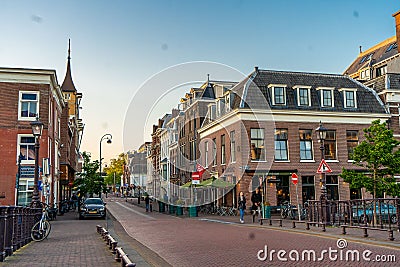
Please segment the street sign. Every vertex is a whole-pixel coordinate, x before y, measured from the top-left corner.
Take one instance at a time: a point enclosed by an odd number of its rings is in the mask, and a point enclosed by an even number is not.
[[[298,181],[298,177],[296,173],[292,173],[292,174],[291,178],[294,185],[297,185]]]
[[[200,176],[201,176],[200,172],[193,172],[192,175],[192,184],[200,184]]]
[[[324,173],[328,172],[331,173],[332,171],[331,169],[324,159],[322,159],[319,166],[317,170],[317,173]]]

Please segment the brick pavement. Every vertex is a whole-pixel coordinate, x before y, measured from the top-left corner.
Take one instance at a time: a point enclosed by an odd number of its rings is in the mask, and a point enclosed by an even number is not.
[[[132,199],[111,198],[106,199],[109,212],[118,221],[110,220],[77,220],[77,213],[70,212],[57,217],[57,221],[52,221],[52,231],[48,239],[41,242],[32,242],[8,257],[0,266],[120,266],[113,258],[105,243],[96,232],[96,225],[101,224],[109,229],[111,234],[116,238],[132,260],[139,266],[283,266],[321,266],[322,262],[326,266],[344,266],[350,264],[346,262],[331,262],[326,260],[319,262],[308,261],[304,262],[284,262],[276,260],[276,252],[273,261],[261,261],[257,259],[257,252],[268,246],[268,252],[281,249],[302,251],[302,249],[321,249],[330,247],[338,249],[336,242],[338,238],[345,238],[349,244],[348,248],[362,251],[366,249],[371,250],[374,254],[395,255],[398,263],[400,259],[400,235],[396,232],[395,241],[391,242],[372,233],[370,238],[364,239],[359,232],[344,236],[339,234],[336,229],[328,228],[326,233],[322,233],[318,227],[311,231],[303,230],[306,226],[302,225],[295,229],[291,229],[290,221],[284,221],[284,228],[274,227],[252,223],[250,216],[246,216],[244,225],[238,223],[238,217],[209,215],[192,218],[177,217],[156,212],[148,213]],[[396,264],[383,263],[379,264],[375,262],[370,266],[396,266]],[[365,266],[365,262],[351,262],[350,266]]]
[[[4,262],[0,264],[0,266],[26,266],[33,267],[38,266],[42,267],[67,266],[109,267],[121,265],[117,263],[103,240],[96,231],[96,225],[105,222],[105,220],[96,219],[78,220],[78,213],[70,211],[62,216],[57,216],[57,221],[51,221],[52,228],[49,237],[41,242],[31,242],[18,250],[12,255],[6,258]]]
[[[371,250],[373,256],[380,255],[394,255],[398,262],[400,258],[400,249],[398,241],[394,242],[386,241],[386,239],[379,240],[360,238],[352,235],[346,236],[335,233],[336,229],[328,229],[326,233],[322,233],[319,228],[312,231],[298,229],[271,227],[266,225],[252,224],[249,215],[245,219],[247,223],[243,225],[238,223],[238,217],[220,216],[213,216],[190,218],[175,217],[156,212],[150,213],[145,213],[143,207],[138,207],[135,202],[131,200],[116,199],[110,201],[109,208],[116,218],[125,228],[128,234],[149,248],[157,253],[173,266],[280,266],[319,266],[323,265],[328,266],[347,266],[348,262],[330,261],[326,256],[322,262],[309,261],[300,263],[291,261],[287,262],[278,261],[275,254],[273,261],[262,262],[257,259],[257,253],[267,245],[270,251],[284,249],[291,251],[315,250],[318,252],[330,248],[338,250],[337,242],[339,238],[346,239],[348,246],[340,252],[345,253],[354,250],[361,252]],[[394,263],[386,263],[368,262],[372,266],[398,266]],[[365,266],[366,261],[351,262],[350,266]]]

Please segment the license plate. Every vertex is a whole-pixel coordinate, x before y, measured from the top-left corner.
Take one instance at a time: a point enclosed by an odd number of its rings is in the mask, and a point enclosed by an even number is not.
[[[89,214],[96,214],[98,212],[96,211],[89,211]]]

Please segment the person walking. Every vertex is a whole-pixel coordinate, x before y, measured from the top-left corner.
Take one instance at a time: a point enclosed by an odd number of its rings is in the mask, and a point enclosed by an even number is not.
[[[238,208],[240,213],[240,223],[244,224],[244,215],[246,207],[246,199],[243,192],[241,191],[239,194],[238,204]]]
[[[253,222],[254,224],[256,214],[257,212],[258,218],[261,214],[261,207],[262,197],[258,186],[255,191],[253,193],[251,197],[252,204],[252,208]]]
[[[146,212],[149,212],[150,206],[150,199],[148,194],[146,194],[145,199]]]

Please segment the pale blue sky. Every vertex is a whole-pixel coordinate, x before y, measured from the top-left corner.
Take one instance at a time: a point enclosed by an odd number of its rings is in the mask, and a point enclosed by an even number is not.
[[[103,156],[107,159],[117,156],[123,149],[123,130],[125,115],[134,93],[151,76],[173,65],[195,61],[212,61],[230,66],[248,75],[255,66],[265,69],[334,73],[341,73],[357,55],[361,44],[365,49],[395,34],[394,19],[391,15],[400,9],[400,2],[396,0],[378,1],[374,0],[296,1],[227,1],[93,1],[4,1],[0,2],[1,25],[0,60],[1,67],[14,67],[56,69],[60,85],[65,75],[68,39],[71,38],[72,73],[75,85],[83,94],[82,113],[86,126],[84,134],[83,149],[91,152],[94,159],[98,158],[99,141],[104,132],[113,134],[113,145],[103,144]],[[136,149],[145,140],[139,135],[132,137],[134,147],[124,149]],[[143,125],[137,125],[138,132],[143,133]],[[166,107],[164,112],[169,112],[171,107]],[[211,73],[211,78],[219,79]],[[157,99],[149,99],[153,104]]]

